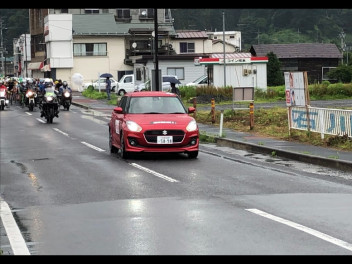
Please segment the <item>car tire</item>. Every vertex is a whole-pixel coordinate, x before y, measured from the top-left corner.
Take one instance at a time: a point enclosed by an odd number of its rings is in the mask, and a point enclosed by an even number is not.
[[[120,149],[120,157],[123,159],[127,159],[131,157],[129,156],[131,156],[129,152],[126,151],[126,149],[124,137],[123,133],[121,133],[121,137],[120,144],[121,148]]]
[[[113,154],[114,154],[118,152],[117,148],[113,146],[112,141],[112,134],[110,128],[109,131],[109,145],[110,153]]]
[[[197,158],[198,154],[198,151],[191,151],[193,152],[188,152],[188,157],[189,159],[193,159]]]
[[[118,93],[119,96],[122,96],[126,93],[125,90],[119,90]]]

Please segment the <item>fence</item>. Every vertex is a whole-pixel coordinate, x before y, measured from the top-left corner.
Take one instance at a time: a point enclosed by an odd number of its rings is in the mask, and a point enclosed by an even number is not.
[[[321,133],[321,138],[323,139],[325,134],[343,136],[347,134],[348,137],[352,137],[352,110],[343,110],[335,109],[317,108],[308,106],[306,107],[289,107],[289,128],[304,130]]]

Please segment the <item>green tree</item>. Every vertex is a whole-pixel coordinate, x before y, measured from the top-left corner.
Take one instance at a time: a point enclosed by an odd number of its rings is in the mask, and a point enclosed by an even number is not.
[[[329,78],[333,79],[337,79],[339,82],[346,83],[350,83],[352,80],[352,66],[348,65],[339,65],[338,67],[332,70],[331,70],[327,73]]]
[[[284,77],[282,71],[280,70],[281,64],[276,55],[272,52],[271,52],[267,54],[268,59],[267,70],[267,85],[270,86],[279,86],[284,84]]]

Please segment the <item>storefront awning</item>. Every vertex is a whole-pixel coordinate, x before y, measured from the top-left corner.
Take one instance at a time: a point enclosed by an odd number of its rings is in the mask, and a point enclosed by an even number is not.
[[[33,62],[28,64],[28,69],[33,70],[40,70],[42,66],[42,62]]]

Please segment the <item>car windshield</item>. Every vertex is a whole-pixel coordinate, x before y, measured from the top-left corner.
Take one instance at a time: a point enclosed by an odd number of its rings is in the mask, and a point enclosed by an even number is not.
[[[194,81],[193,82],[193,83],[197,83],[201,81],[205,78],[206,78],[206,76],[202,76],[198,78]]]
[[[178,113],[182,114],[187,113],[185,108],[181,102],[178,97],[168,97],[164,96],[156,97],[147,96],[145,97],[132,97],[129,106],[128,113],[139,114],[143,113],[144,114],[148,113],[151,114],[163,114]]]

